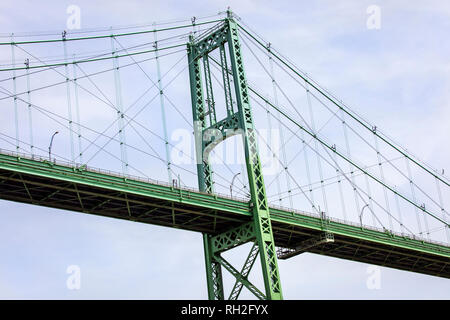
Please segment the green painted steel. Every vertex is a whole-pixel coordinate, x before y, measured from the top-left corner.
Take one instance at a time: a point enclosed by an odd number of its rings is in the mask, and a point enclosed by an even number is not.
[[[233,114],[233,100],[231,90],[231,85],[228,70],[227,58],[225,49],[224,44],[220,45],[220,50],[221,66],[224,88],[225,99],[227,111],[227,118],[231,117]]]
[[[265,297],[269,299],[282,299],[281,283],[278,269],[276,252],[267,201],[255,130],[253,122],[242,55],[238,33],[238,28],[233,19],[230,11],[226,20],[200,39],[195,39],[191,37],[188,46],[188,53],[194,126],[198,129],[201,140],[197,140],[197,153],[199,184],[199,189],[208,193],[213,193],[213,181],[212,170],[209,164],[209,154],[217,144],[234,134],[242,134],[250,190],[253,221],[253,235],[256,239],[260,252],[262,271],[266,293]],[[210,71],[208,54],[215,49],[220,49],[222,73],[224,82],[227,116],[217,123],[214,97]],[[227,66],[225,45],[227,45],[232,72],[233,81],[237,105],[237,112],[233,114],[230,83]],[[205,109],[202,89],[203,87],[199,62],[200,58],[203,62],[203,68],[205,80],[207,106]],[[228,271],[233,270],[221,260],[220,252],[208,258],[220,262]],[[210,265],[213,261],[206,259],[207,273],[211,271]]]
[[[193,190],[176,188],[154,181],[142,180],[132,177],[125,177],[115,173],[98,171],[87,167],[74,167],[69,164],[54,164],[45,159],[33,159],[6,153],[2,151],[0,155],[0,198],[34,204],[140,222],[202,232],[211,240],[228,239],[221,248],[217,241],[209,246],[219,251],[234,247],[247,241],[254,241],[251,232],[244,230],[246,224],[253,225],[251,222],[253,213],[249,203]],[[341,253],[323,249],[307,251],[347,259],[450,278],[450,246],[431,242],[385,231],[371,229],[330,218],[326,219],[303,212],[269,207],[270,217],[275,232],[274,237],[277,246],[295,248],[301,241],[325,231],[332,233],[335,238],[335,245],[347,245],[354,247],[353,251]],[[287,239],[298,234],[312,234],[291,244]],[[380,260],[373,255],[368,258],[358,255],[365,247],[367,255],[371,253],[380,254]],[[118,200],[125,204],[117,213],[111,212],[119,206]],[[205,219],[197,226],[188,223],[197,219]],[[232,241],[246,234],[251,234],[243,241]],[[60,195],[62,204],[55,203],[54,195]],[[111,204],[108,210],[102,212],[97,208]],[[96,202],[88,205],[86,200],[96,198]],[[391,256],[398,256],[391,262],[386,260]],[[67,205],[68,201],[72,194],[73,204]],[[213,263],[212,268],[218,269],[218,263]],[[134,211],[144,205],[139,214]],[[205,221],[211,221],[207,227],[203,227]],[[36,193],[41,190],[45,190],[38,197]],[[424,260],[422,265],[416,262]],[[229,232],[234,229],[234,235]],[[14,182],[16,190],[12,188]]]
[[[248,222],[237,227],[222,233],[211,238],[212,243],[211,245],[213,254],[218,254],[225,251],[233,248],[240,245],[252,240],[255,240],[255,233],[254,226],[253,222]]]
[[[448,222],[440,218],[404,195],[398,192],[393,188],[389,186],[361,167],[333,147],[325,142],[315,134],[304,127],[291,117],[284,112],[277,106],[274,105],[271,101],[266,98],[259,92],[250,86],[248,86],[248,89],[269,106],[275,110],[287,120],[295,125],[310,136],[316,141],[323,145],[327,150],[327,152],[331,152],[343,159],[347,162],[352,166],[356,168],[391,192],[395,195],[400,197],[404,200],[411,204],[417,209],[422,211],[447,226],[450,226]],[[287,63],[282,60],[276,55],[269,50],[269,52],[279,59],[284,63]],[[216,64],[220,66],[220,63],[213,59],[212,59]],[[312,85],[308,80],[305,80],[306,83]],[[228,69],[228,73],[232,74],[232,71]],[[346,111],[340,106],[338,107],[343,111]],[[374,132],[373,132],[377,137],[382,138]],[[427,171],[427,169],[418,164],[422,168]],[[406,156],[409,160],[414,161],[414,160]],[[323,93],[315,87],[314,88],[323,94]],[[438,177],[435,174],[432,175],[436,178]],[[261,43],[258,41],[259,45]],[[447,182],[444,183],[448,184]]]
[[[258,241],[260,252],[262,270],[266,292],[266,298],[271,299],[282,299],[281,283],[278,269],[277,260],[273,236],[265,189],[261,165],[259,157],[256,135],[254,129],[245,73],[244,71],[243,60],[239,42],[237,24],[230,18],[229,23],[228,42],[232,69],[241,128],[244,130],[244,142],[247,171],[249,182],[256,236]]]
[[[0,151],[0,199],[15,201],[194,231],[202,232],[208,294],[209,299],[225,300],[222,267],[236,278],[229,296],[230,301],[238,298],[244,286],[259,299],[283,299],[277,257],[276,246],[288,253],[303,244],[303,251],[450,278],[450,246],[390,232],[303,212],[269,206],[267,199],[250,103],[250,91],[330,151],[346,160],[389,190],[417,207],[415,203],[404,197],[356,165],[286,114],[247,84],[239,36],[240,31],[244,32],[260,45],[266,46],[234,20],[229,10],[226,19],[204,22],[199,24],[218,23],[197,38],[191,36],[187,45],[197,164],[198,191],[126,175],[126,169],[121,174],[75,165],[73,141],[71,136],[72,163],[58,163],[39,158]],[[176,48],[182,45],[157,48],[156,31],[192,27],[188,25],[163,29],[113,35],[54,40],[28,41],[19,44],[56,42],[65,41],[111,38],[112,56],[68,62],[65,51],[65,63],[15,68],[14,60],[14,41],[0,45],[12,45],[13,67],[1,71],[26,69],[27,82],[30,68],[36,68],[65,66],[67,75],[69,63],[74,65],[74,83],[76,88],[75,64],[113,59],[117,88],[119,110],[121,106],[119,75],[116,66],[118,58],[155,52],[162,110],[164,114],[163,93],[161,89],[158,51]],[[215,194],[213,169],[208,158],[212,151],[221,141],[238,134],[242,136],[246,162],[246,169],[251,200],[247,202]],[[119,55],[114,52],[114,37],[146,33],[155,33],[155,49]],[[221,68],[226,115],[223,119],[217,119],[210,65],[211,60]],[[236,270],[221,254],[245,243],[253,243],[241,271]],[[270,58],[275,58],[343,111],[368,129],[364,123],[271,50],[267,48]],[[259,289],[247,279],[259,254],[265,290]],[[168,153],[167,136],[165,131],[168,176],[171,183],[170,157]],[[315,245],[304,246],[320,238],[324,233],[335,241],[315,241]],[[220,63],[209,55],[219,49]],[[16,109],[16,146],[18,150],[18,122]],[[122,159],[126,167],[126,155],[122,149]],[[402,153],[406,157],[430,173],[427,169]],[[69,101],[69,128],[72,124]],[[424,212],[444,222],[423,208]],[[396,150],[401,151],[379,136]],[[17,109],[17,97],[13,97]],[[123,130],[119,123],[119,134]],[[13,82],[15,95],[15,79],[14,75]]]
[[[53,163],[43,159],[32,159],[10,154],[0,151],[0,170],[13,174],[24,174],[54,181],[60,181],[99,188],[103,190],[117,191],[131,195],[139,195],[159,200],[166,200],[178,204],[184,204],[219,211],[224,214],[231,213],[248,221],[252,215],[252,210],[249,203],[217,195],[208,194],[193,190],[176,188],[154,181],[142,180],[132,177],[125,177],[117,173],[98,170],[82,166],[78,167]],[[412,252],[429,254],[450,259],[450,247],[445,245],[418,239],[414,239],[404,235],[371,229],[335,220],[331,218],[325,221],[319,217],[302,212],[270,207],[270,217],[272,221],[289,226],[295,226],[320,231],[327,230],[336,235],[340,235],[357,240],[363,240],[408,250]],[[1,176],[0,182],[6,181],[8,177]]]
[[[54,67],[60,67],[68,65],[86,63],[91,62],[95,62],[113,59],[133,56],[151,53],[158,51],[162,51],[185,46],[185,44],[179,44],[177,45],[162,47],[157,49],[146,50],[125,54],[116,54],[110,57],[105,57],[88,59],[84,59],[80,60],[61,63],[45,64],[29,66],[28,69],[36,69]],[[5,71],[27,70],[27,67],[18,67],[16,68],[4,68],[0,69],[0,72]],[[108,36],[109,39],[112,36]]]
[[[255,262],[259,252],[259,248],[257,243],[255,241],[247,257],[240,273],[243,277],[246,280]],[[236,280],[235,284],[229,296],[229,300],[237,300],[242,290],[243,285],[242,281]]]
[[[157,199],[177,202],[197,206],[201,206],[213,210],[218,210],[246,216],[251,216],[248,204],[237,202],[235,200],[223,198],[215,195],[200,193],[193,190],[185,190],[166,185],[158,184],[157,182],[143,181],[128,178],[116,173],[88,170],[86,166],[74,167],[56,164],[47,160],[43,160],[39,161],[19,156],[14,156],[0,153],[0,169],[7,170],[13,172],[24,173],[46,178],[91,186],[100,187],[124,193],[140,195]]]
[[[104,35],[83,37],[71,38],[67,38],[63,41],[77,41],[84,40],[103,39],[107,39],[111,37],[118,37],[138,35],[153,33],[172,30],[186,28],[192,28],[192,24],[187,24],[183,25],[156,29],[140,31],[135,32],[121,33],[109,35]],[[25,41],[14,41],[13,38],[11,42],[0,42],[0,46],[3,45],[19,45],[30,44],[45,43],[60,42],[64,40],[60,39],[49,39],[45,40]],[[218,19],[202,22],[196,22],[196,26],[204,25],[209,24],[215,23],[223,21],[223,19]]]
[[[305,227],[320,231],[327,231],[331,233],[348,237],[355,237],[359,239],[397,247],[410,250],[414,250],[450,258],[450,247],[444,245],[427,242],[423,240],[412,239],[406,236],[395,234],[386,230],[384,232],[360,227],[360,226],[347,224],[330,220],[325,221],[317,217],[303,215],[299,215],[292,213],[290,217],[286,217],[286,212],[275,208],[270,209],[272,221],[283,222],[298,226]]]
[[[211,300],[223,300],[224,298],[223,282],[222,275],[221,264],[213,258],[214,253],[212,249],[212,243],[211,236],[204,233],[203,236],[204,246],[204,250],[206,269],[207,282],[208,292],[208,298]]]
[[[209,155],[204,155],[205,146],[203,142],[204,131],[207,126],[207,118],[209,118],[209,125],[215,124],[216,120],[214,106],[214,101],[209,66],[208,55],[203,56],[203,63],[206,81],[207,95],[207,111],[205,108],[204,102],[203,87],[199,59],[188,44],[189,73],[194,126],[196,138],[196,151],[197,167],[198,185],[200,191],[212,194],[214,190],[213,185],[213,173],[208,161]],[[224,293],[221,264],[214,259],[214,254],[211,249],[212,245],[211,235],[203,234],[204,244],[206,274],[208,290],[208,298],[211,300],[224,300]],[[193,37],[190,37],[191,42]]]
[[[229,262],[219,255],[218,255],[214,258],[235,277],[237,281],[241,283],[252,293],[259,299],[261,300],[265,300],[270,298],[266,296],[254,285],[245,277],[229,263]]]

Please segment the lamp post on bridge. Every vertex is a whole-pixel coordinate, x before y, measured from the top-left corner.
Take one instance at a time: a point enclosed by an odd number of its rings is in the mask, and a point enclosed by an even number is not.
[[[363,212],[366,207],[369,207],[369,204],[366,204],[361,210],[360,216],[359,214],[361,229],[362,227],[362,218]]]
[[[49,146],[49,160],[51,163],[51,150],[53,142],[53,140],[55,136],[55,135],[59,133],[59,131],[55,131],[57,132],[54,132],[51,138]]]
[[[235,178],[240,174],[240,172],[236,174],[235,174],[232,179],[230,186],[230,195],[232,198],[232,189]]]

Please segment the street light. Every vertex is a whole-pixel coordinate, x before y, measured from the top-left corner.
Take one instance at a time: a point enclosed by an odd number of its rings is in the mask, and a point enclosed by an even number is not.
[[[232,198],[232,189],[235,178],[240,174],[240,172],[236,174],[235,174],[232,179],[230,186],[230,194]]]
[[[48,147],[49,151],[49,160],[51,163],[51,151],[53,140],[55,136],[55,135],[59,133],[57,130],[52,136],[50,142],[49,149]]]
[[[362,226],[362,218],[363,212],[366,207],[369,207],[369,204],[367,204],[364,206],[363,207],[359,216],[360,220],[361,228]]]

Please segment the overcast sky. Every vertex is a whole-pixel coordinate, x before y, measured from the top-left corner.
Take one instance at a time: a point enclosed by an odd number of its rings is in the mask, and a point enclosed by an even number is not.
[[[380,127],[402,145],[436,168],[450,168],[450,150],[448,140],[450,133],[450,44],[447,40],[450,32],[450,4],[443,1],[347,1],[245,1],[43,1],[1,0],[0,5],[0,23],[3,33],[19,32],[56,31],[66,29],[67,7],[76,4],[81,10],[81,28],[90,28],[149,23],[155,21],[211,15],[230,7],[250,26],[315,79],[349,104],[354,110]],[[201,234],[77,213],[0,201],[0,299],[207,299]],[[380,287],[374,289],[367,285],[373,272],[369,265],[308,254],[304,254],[279,263],[284,295],[288,299],[450,299],[450,280],[380,267]],[[68,278],[67,269],[71,265],[78,265],[81,271],[81,289],[69,290],[66,284]],[[367,24],[370,15],[366,11],[371,4],[380,7],[380,29],[368,29]],[[249,247],[243,246],[229,260],[240,263]],[[228,286],[232,285],[230,276],[225,276]],[[242,297],[253,298],[247,292]],[[261,280],[254,280],[262,288]]]

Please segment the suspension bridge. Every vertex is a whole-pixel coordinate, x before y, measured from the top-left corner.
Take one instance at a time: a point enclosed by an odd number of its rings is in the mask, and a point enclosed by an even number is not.
[[[208,299],[237,299],[244,288],[260,299],[283,299],[278,261],[307,252],[383,266],[450,279],[450,238],[448,205],[450,181],[443,172],[422,161],[315,81],[230,10],[212,16],[125,27],[40,33],[2,35],[0,45],[0,103],[2,110],[0,137],[0,199],[198,232],[203,234]],[[233,266],[222,254],[245,243],[252,244],[243,266]],[[265,288],[258,288],[248,278],[258,258]],[[236,281],[227,288],[222,272],[230,272]]]

